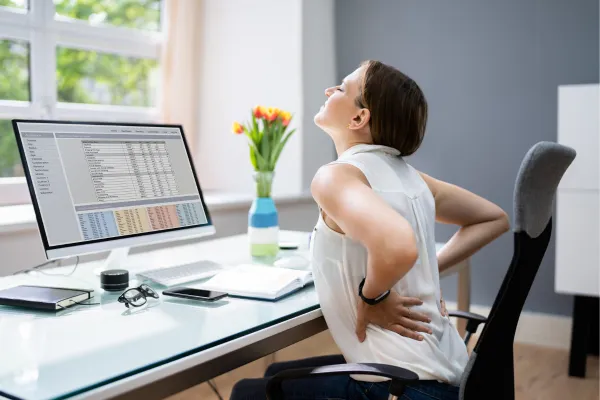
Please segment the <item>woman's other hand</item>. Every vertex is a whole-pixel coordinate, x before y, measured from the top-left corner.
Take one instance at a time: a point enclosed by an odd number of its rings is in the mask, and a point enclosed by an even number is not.
[[[443,299],[443,295],[440,288],[440,310],[441,314],[443,317],[447,317],[448,316],[448,312],[446,306],[445,300]]]
[[[432,333],[431,329],[423,323],[428,323],[432,320],[427,316],[421,313],[411,310],[410,306],[417,306],[422,304],[422,301],[416,298],[408,297],[403,297],[393,290],[392,290],[387,298],[379,304],[373,305],[369,305],[358,298],[356,333],[360,343],[366,339],[366,329],[369,323],[377,325],[385,329],[398,333],[399,335],[421,341],[424,337],[418,332]]]
[[[445,300],[442,297],[440,300],[441,312],[442,316],[446,317],[448,316],[448,312],[446,306]]]

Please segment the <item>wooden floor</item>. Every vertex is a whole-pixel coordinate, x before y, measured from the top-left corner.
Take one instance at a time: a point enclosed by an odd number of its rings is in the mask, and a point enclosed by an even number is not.
[[[599,399],[599,362],[597,357],[588,357],[587,374],[586,379],[569,378],[567,374],[568,360],[568,351],[527,345],[517,344],[515,348],[515,370],[516,400],[590,400]],[[228,399],[234,383],[240,379],[261,376],[266,366],[275,359],[279,361],[302,358],[313,356],[340,353],[328,332],[324,332],[318,335],[289,347],[272,356],[261,359],[217,378],[213,381],[224,399]],[[204,383],[168,398],[168,400],[218,400],[208,385]]]

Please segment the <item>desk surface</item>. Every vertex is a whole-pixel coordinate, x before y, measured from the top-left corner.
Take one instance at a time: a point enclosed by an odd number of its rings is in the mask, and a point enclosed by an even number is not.
[[[229,355],[239,361],[234,352],[260,345],[266,340],[271,349],[264,354],[277,350],[271,342],[276,335],[286,337],[280,342],[281,348],[324,329],[324,324],[318,325],[317,319],[322,319],[315,290],[312,286],[276,302],[231,298],[212,303],[204,303],[160,296],[160,300],[150,300],[143,308],[129,310],[117,301],[118,294],[105,293],[99,286],[99,279],[93,272],[99,262],[80,264],[75,270],[70,266],[0,278],[0,288],[29,284],[68,287],[91,288],[95,290],[94,302],[100,305],[73,307],[55,314],[0,306],[0,396],[18,399],[56,399],[79,397],[103,399],[128,393],[165,377],[207,365]],[[139,254],[130,255],[125,266],[133,279],[136,271],[206,259],[229,265],[250,261],[246,235],[239,235]],[[281,231],[281,240],[298,242],[301,246],[298,252],[306,254],[308,247],[308,232]],[[253,347],[245,363],[261,356]],[[130,287],[140,285],[140,281],[132,279]],[[160,294],[164,288],[151,284]],[[300,331],[294,339],[290,336]]]
[[[97,263],[80,264],[71,276],[50,276],[45,274],[69,273],[74,268],[68,266],[25,275],[19,275],[0,279],[0,288],[24,284],[39,284],[95,288],[95,306],[77,306],[55,314],[4,307],[0,307],[0,395],[29,399],[53,399],[73,396],[185,357],[247,337],[252,333],[284,323],[289,327],[294,325],[294,320],[309,314],[314,318],[320,317],[317,298],[312,286],[277,302],[229,298],[212,303],[201,303],[161,296],[140,309],[129,310],[116,301],[119,294],[109,294],[99,288],[98,278],[92,273]],[[130,256],[127,262],[131,275],[138,269],[205,259],[213,260],[225,264],[232,264],[250,261],[245,236],[241,235]],[[300,242],[306,250],[309,234],[300,232],[282,232],[282,240]],[[152,285],[161,292],[163,288]],[[140,282],[131,282],[132,287]]]

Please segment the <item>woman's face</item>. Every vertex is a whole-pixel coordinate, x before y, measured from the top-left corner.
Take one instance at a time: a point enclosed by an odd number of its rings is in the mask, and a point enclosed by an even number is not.
[[[346,77],[340,85],[328,88],[324,91],[327,99],[314,118],[315,124],[329,134],[332,135],[339,132],[347,131],[352,121],[359,112],[360,108],[356,105],[356,100],[360,93],[360,87],[362,80],[363,67],[360,67]]]

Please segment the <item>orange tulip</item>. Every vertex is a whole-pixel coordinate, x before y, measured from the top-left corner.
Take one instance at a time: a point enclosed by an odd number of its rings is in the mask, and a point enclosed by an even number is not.
[[[263,106],[255,106],[253,110],[253,114],[255,118],[259,119],[265,116],[266,112]]]
[[[232,128],[233,133],[238,134],[240,134],[244,132],[244,128],[243,127],[240,123],[236,122],[234,122]]]
[[[264,117],[267,121],[271,122],[275,121],[276,118],[277,120],[278,115],[276,111],[272,108],[270,107],[267,111],[266,115]]]

